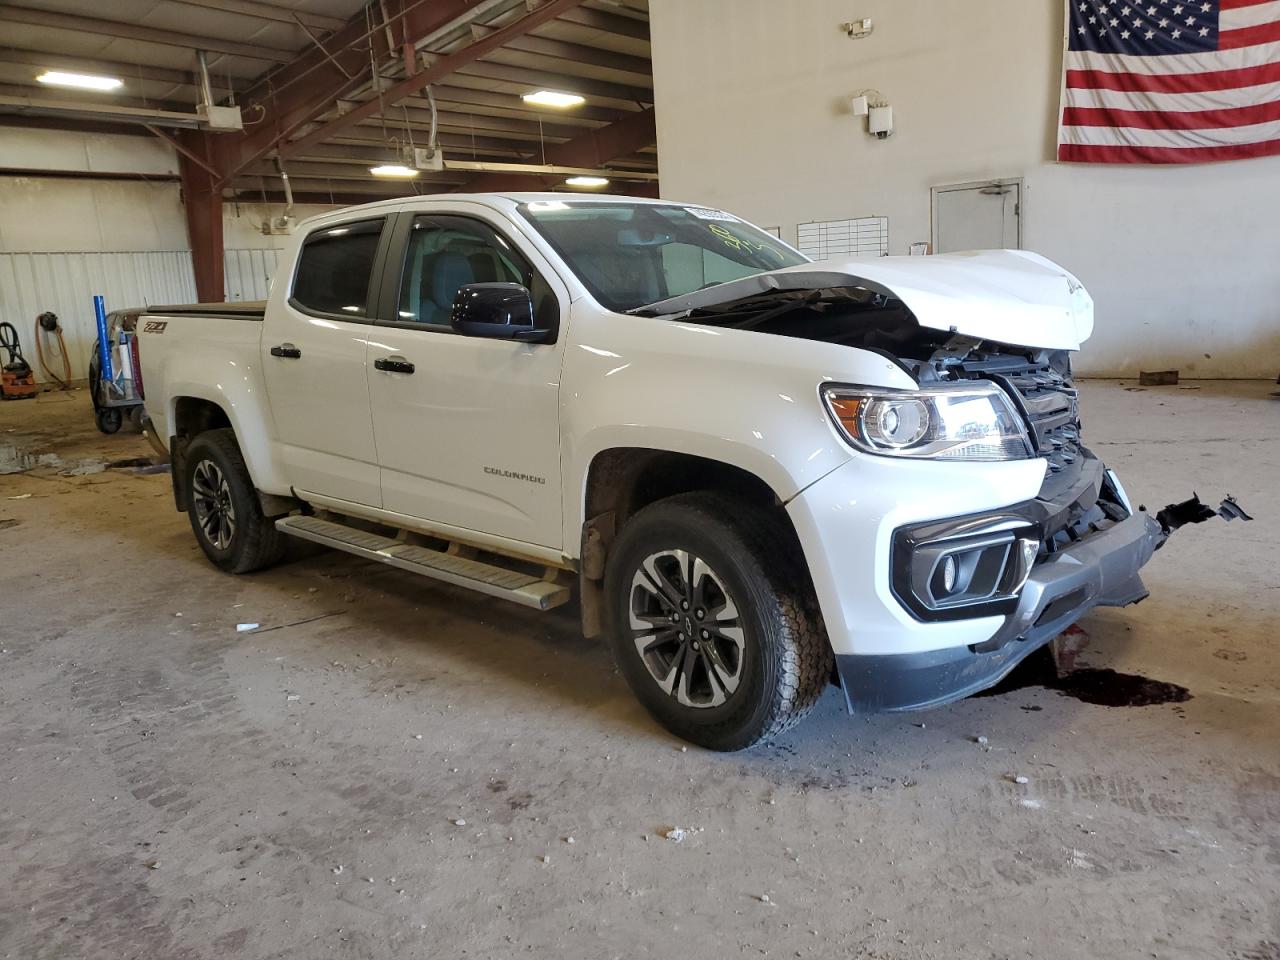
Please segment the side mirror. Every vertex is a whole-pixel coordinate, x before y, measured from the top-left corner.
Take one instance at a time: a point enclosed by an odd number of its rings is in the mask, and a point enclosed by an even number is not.
[[[536,327],[531,292],[523,285],[512,283],[475,283],[462,286],[455,297],[451,315],[451,327],[455,332],[468,336],[538,342],[547,336],[549,331]]]

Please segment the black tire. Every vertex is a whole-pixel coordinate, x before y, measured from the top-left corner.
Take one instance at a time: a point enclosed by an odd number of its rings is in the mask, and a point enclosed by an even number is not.
[[[753,505],[718,494],[696,493],[674,496],[644,508],[625,524],[610,552],[604,577],[610,639],[618,666],[636,696],[660,724],[684,740],[718,751],[736,751],[774,738],[802,719],[817,702],[831,676],[832,654],[812,596],[812,588],[790,531],[776,517]],[[666,623],[673,615],[680,618],[676,626]],[[662,640],[676,629],[678,638]]]
[[[123,422],[123,416],[120,409],[108,407],[95,411],[95,423],[100,432],[107,435],[114,434],[120,430]]]
[[[183,466],[189,518],[196,539],[209,560],[224,571],[241,575],[277,562],[284,553],[285,539],[264,512],[232,430],[225,428],[208,431],[197,436],[186,449]]]

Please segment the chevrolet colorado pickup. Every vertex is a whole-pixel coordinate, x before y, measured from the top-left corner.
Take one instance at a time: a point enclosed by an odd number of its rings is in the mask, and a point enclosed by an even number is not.
[[[1138,572],[1175,526],[1216,514],[1194,498],[1152,516],[1134,507],[1118,478],[1083,445],[1070,356],[1092,332],[1093,302],[1076,277],[1040,256],[1016,250],[815,264],[771,235],[721,210],[667,202],[549,194],[421,196],[326,213],[300,225],[266,302],[152,308],[139,322],[148,413],[170,449],[175,499],[211,562],[239,574],[276,562],[288,534],[544,611],[567,601],[576,580],[585,634],[608,636],[621,672],[652,716],[679,736],[717,750],[740,749],[788,729],[834,681],[852,711],[907,710],[944,704],[990,686],[1096,605],[1129,605],[1147,596]],[[1221,516],[1244,515],[1226,500]]]

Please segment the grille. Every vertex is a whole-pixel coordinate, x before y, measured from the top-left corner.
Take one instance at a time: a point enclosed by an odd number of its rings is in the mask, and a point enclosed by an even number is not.
[[[1077,392],[1060,374],[1048,367],[1030,367],[1024,371],[1006,373],[1004,379],[1019,395],[1026,412],[1032,438],[1038,453],[1048,461],[1049,469],[1052,473],[1059,473],[1078,461],[1080,457],[1080,429]]]

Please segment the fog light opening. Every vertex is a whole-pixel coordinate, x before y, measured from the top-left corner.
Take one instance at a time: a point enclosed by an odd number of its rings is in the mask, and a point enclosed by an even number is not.
[[[956,580],[956,563],[953,555],[948,554],[943,558],[941,571],[942,579],[942,586],[944,595],[950,595],[954,589]]]

